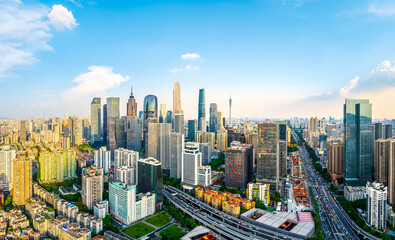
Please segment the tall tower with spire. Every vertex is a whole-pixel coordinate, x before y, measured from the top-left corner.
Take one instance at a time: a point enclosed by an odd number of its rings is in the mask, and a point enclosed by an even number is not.
[[[229,104],[229,121],[228,126],[231,127],[232,127],[231,111],[232,103],[231,94],[230,93]]]
[[[133,89],[131,86],[131,93],[127,103],[127,116],[137,116],[137,103],[134,97],[133,93]]]

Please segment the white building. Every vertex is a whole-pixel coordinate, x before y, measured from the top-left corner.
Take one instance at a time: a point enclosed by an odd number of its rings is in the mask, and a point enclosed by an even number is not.
[[[365,199],[366,197],[366,187],[361,187],[345,186],[344,189],[344,198],[348,201],[355,201],[361,199]]]
[[[211,177],[211,166],[199,166],[197,170],[198,176],[198,185],[206,187],[211,185],[212,184]]]
[[[367,223],[372,227],[379,229],[386,229],[387,201],[387,187],[385,187],[383,183],[373,182],[374,183],[367,182],[366,188],[367,196]]]
[[[14,160],[16,156],[16,152],[15,150],[11,150],[9,146],[4,146],[0,148],[0,189],[3,189],[4,191],[8,191],[12,190],[13,168],[13,160]]]
[[[155,211],[155,201],[156,201],[155,197],[156,195],[152,193],[141,193],[136,196],[135,214],[136,212],[136,221],[149,215],[153,214]]]
[[[98,167],[93,165],[93,166],[83,169],[82,182],[82,203],[88,207],[89,209],[93,209],[93,205],[98,202],[102,202],[103,190],[103,168]]]
[[[121,148],[114,150],[114,163],[115,175],[115,179],[119,179],[122,177],[117,175],[123,173],[124,173],[125,170],[116,171],[120,168],[126,167],[130,167],[128,173],[132,175],[131,185],[132,184],[136,184],[137,178],[137,163],[139,159],[139,153],[136,151]],[[132,173],[130,172],[130,168],[132,168]]]
[[[197,143],[191,142],[189,142],[185,144],[185,149],[183,154],[182,165],[181,170],[182,168],[181,181],[184,184],[194,185],[198,185],[198,167],[202,165],[202,155],[199,151],[199,147]]]
[[[98,203],[95,203],[93,210],[94,210],[94,216],[99,219],[104,219],[105,217],[108,213],[108,204],[109,204],[107,200],[105,200]]]
[[[106,149],[108,148],[104,147],[102,147],[98,150],[95,150],[94,153],[94,165],[98,166],[102,168],[105,174],[108,174],[108,169],[111,168],[111,152]]]
[[[119,181],[124,183],[128,185],[135,184],[137,184],[136,171],[136,169],[130,166],[125,166],[121,167],[118,167],[115,171],[116,181]]]

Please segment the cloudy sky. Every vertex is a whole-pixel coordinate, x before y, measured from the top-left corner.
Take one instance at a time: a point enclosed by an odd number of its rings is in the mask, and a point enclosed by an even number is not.
[[[228,116],[228,99],[231,92],[233,103],[232,113],[234,117],[278,118],[318,116],[330,116],[341,117],[344,98],[368,98],[373,103],[373,118],[395,118],[395,1],[357,0],[332,1],[306,0],[198,1],[194,0],[164,1],[134,0],[130,1],[48,0],[0,0],[0,117],[19,118],[43,116],[63,116],[65,109],[72,115],[89,116],[91,99],[95,96],[102,97],[115,96],[121,98],[121,114],[125,115],[126,103],[132,85],[140,110],[145,95],[157,94],[159,102],[172,109],[172,91],[174,82],[179,81],[181,86],[182,107],[187,119],[197,118],[198,88],[205,88],[207,108],[210,102],[217,103],[224,116]]]

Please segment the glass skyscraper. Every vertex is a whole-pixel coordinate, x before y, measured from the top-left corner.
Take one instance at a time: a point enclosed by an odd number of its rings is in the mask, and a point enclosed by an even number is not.
[[[97,142],[101,141],[101,100],[102,99],[94,97],[91,103],[91,143]]]
[[[343,117],[344,125],[344,182],[346,186],[362,186],[372,179],[372,159],[373,155],[372,142],[373,137],[372,132],[372,106],[367,99],[346,99],[344,106],[344,119]]]
[[[217,129],[218,119],[217,108],[217,104],[215,103],[211,103],[210,106],[210,132],[212,132],[216,133]]]
[[[198,129],[199,131],[203,131],[207,130],[205,128],[205,89],[203,88],[199,90],[199,97],[198,114]]]

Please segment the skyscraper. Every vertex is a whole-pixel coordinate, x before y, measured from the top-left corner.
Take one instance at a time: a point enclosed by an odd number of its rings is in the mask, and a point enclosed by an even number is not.
[[[227,131],[226,129],[222,127],[217,132],[217,150],[219,150],[221,152],[225,152],[226,148],[228,147],[227,142],[228,142],[227,137]]]
[[[178,81],[174,83],[173,98],[173,111],[174,113],[181,110],[181,102],[180,89],[180,85]]]
[[[141,193],[151,192],[156,194],[156,209],[159,209],[163,201],[163,191],[162,193],[163,185],[163,177],[161,167],[161,163],[155,159],[151,158],[144,158],[138,160],[138,185],[137,183],[138,188],[138,192]]]
[[[141,137],[141,129],[142,127],[137,116],[127,116],[126,125],[126,148],[129,149],[139,152],[141,151],[141,144],[142,146]]]
[[[148,95],[144,98],[143,113],[143,146],[145,146],[145,152],[147,152],[147,141],[148,125],[149,119],[158,119],[158,104],[157,97],[153,95]]]
[[[172,124],[172,122],[173,114],[171,110],[168,110],[166,113],[166,121],[164,120],[163,122]]]
[[[159,122],[162,123],[167,121],[166,118],[166,104],[160,104],[160,109],[159,118]]]
[[[225,181],[226,187],[240,188],[244,191],[248,183],[252,181],[253,177],[253,169],[254,155],[253,146],[248,144],[242,144],[239,142],[232,142],[230,147],[226,149],[225,156]]]
[[[120,99],[117,97],[110,97],[108,98],[107,99],[107,146],[109,150],[113,152],[113,150],[117,148],[117,132],[116,134],[118,119],[120,118],[120,114],[119,105]]]
[[[194,140],[195,142],[196,137],[197,125],[197,121],[195,120],[188,120],[188,140],[193,142]]]
[[[345,186],[362,186],[372,179],[372,160],[373,154],[372,145],[372,106],[369,102],[369,100],[363,99],[346,99],[344,106],[344,115],[343,119],[344,123],[344,182]]]
[[[20,142],[22,143],[26,142],[27,137],[26,122],[25,120],[21,120],[20,123],[20,128],[19,132],[20,138]]]
[[[198,113],[198,130],[201,131],[206,131],[206,127],[205,110],[205,89],[203,88],[199,90],[199,96]]]
[[[197,143],[189,142],[185,144],[185,150],[184,150],[181,168],[182,168],[181,181],[183,184],[194,185],[198,185],[198,167],[202,165],[202,155],[199,151],[199,148]]]
[[[217,104],[215,103],[211,103],[210,106],[210,122],[209,126],[210,128],[210,132],[212,132],[216,133],[217,129],[218,121]]]
[[[373,134],[374,140],[383,139],[383,127],[382,123],[376,123],[373,125],[374,129],[374,136]]]
[[[170,171],[170,177],[175,178],[180,178],[181,176],[181,167],[183,155],[184,147],[184,134],[179,133],[175,132],[171,132],[171,150]]]
[[[394,205],[395,203],[395,139],[391,140],[387,140],[389,145],[387,153],[388,155],[388,190],[389,198],[388,196],[389,202],[390,204]]]
[[[127,116],[137,116],[137,103],[134,97],[133,93],[133,89],[131,86],[131,92],[130,96],[128,100],[127,107]]]
[[[107,144],[108,140],[108,136],[107,125],[108,124],[107,119],[107,104],[104,104],[103,107],[103,143],[106,144]]]
[[[120,116],[120,111],[119,107],[120,99],[119,97],[110,97],[108,98],[107,99],[107,118],[119,118]]]
[[[4,146],[0,147],[0,189],[2,189],[5,191],[11,191],[13,187],[12,180],[13,182],[13,170],[14,172],[13,166],[14,160],[16,156],[16,151],[9,148],[11,147],[8,146]]]
[[[91,143],[93,143],[101,141],[101,100],[102,99],[94,97],[91,103]]]
[[[148,123],[148,140],[147,156],[159,160],[161,163],[162,169],[167,172],[170,170],[171,148],[170,146],[171,142],[171,135],[170,137],[171,129],[171,124],[167,123]]]
[[[343,164],[344,150],[343,152],[344,147],[343,143],[340,141],[331,140],[333,141],[328,141],[328,172],[334,182],[337,178],[343,177]]]
[[[32,197],[33,191],[32,167],[32,160],[27,158],[23,156],[21,156],[14,159],[13,168],[13,189],[12,193],[13,199],[14,204],[18,206],[25,205],[26,200]]]
[[[93,166],[83,169],[82,182],[82,203],[90,209],[93,209],[94,204],[102,201],[103,191],[103,169],[99,167],[95,166]]]
[[[103,172],[106,174],[108,174],[109,167],[110,169],[111,167],[111,152],[107,150],[108,149],[104,146],[99,149],[94,151],[94,165],[99,167],[103,168]]]
[[[229,120],[228,127],[232,127],[231,111],[232,101],[231,96],[230,94],[229,103]]]
[[[184,115],[183,110],[177,110],[174,114],[174,131],[179,133],[184,134]]]
[[[72,136],[71,140],[73,145],[81,145],[83,142],[82,121],[82,119],[78,117],[74,116],[71,116],[70,118],[72,127],[71,128],[71,132]]]
[[[369,226],[374,227],[378,229],[386,229],[387,211],[387,187],[384,186],[384,184],[376,182],[370,183],[372,182],[367,182],[366,186],[367,200],[367,222]]]

